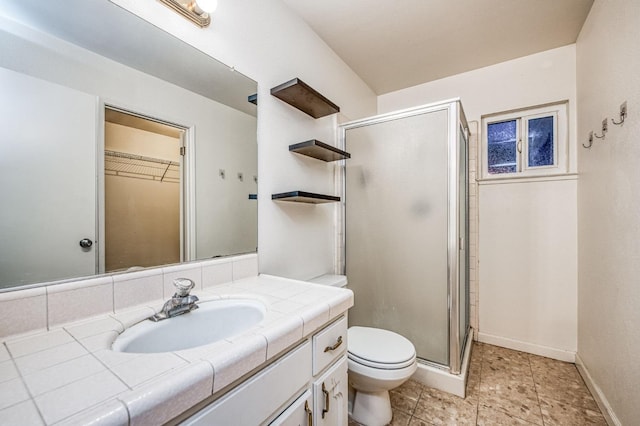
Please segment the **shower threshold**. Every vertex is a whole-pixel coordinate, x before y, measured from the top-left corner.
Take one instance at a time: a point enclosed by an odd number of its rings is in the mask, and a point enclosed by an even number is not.
[[[465,397],[466,383],[470,363],[470,359],[473,342],[473,329],[468,333],[460,374],[451,374],[448,367],[424,360],[418,358],[418,367],[411,379],[430,387],[464,398]]]

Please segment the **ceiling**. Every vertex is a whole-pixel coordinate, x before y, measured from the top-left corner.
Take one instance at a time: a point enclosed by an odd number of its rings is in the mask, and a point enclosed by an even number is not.
[[[281,0],[297,14],[363,79],[376,94],[382,94],[527,55],[574,43],[594,0],[351,0]]]

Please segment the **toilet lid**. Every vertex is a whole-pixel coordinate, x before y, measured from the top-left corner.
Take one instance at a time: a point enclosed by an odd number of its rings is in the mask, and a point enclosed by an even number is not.
[[[348,357],[354,361],[367,366],[375,368],[388,369],[396,369],[405,367],[411,365],[415,360],[415,349],[412,343],[404,337],[396,333],[386,330],[374,328],[353,326],[348,329]]]

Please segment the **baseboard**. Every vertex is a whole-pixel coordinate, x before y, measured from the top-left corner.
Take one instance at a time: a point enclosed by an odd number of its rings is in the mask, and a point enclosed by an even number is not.
[[[604,394],[598,385],[594,381],[584,363],[578,354],[576,354],[575,359],[576,359],[575,363],[578,370],[588,388],[593,396],[605,419],[609,425],[616,426],[622,426],[622,423],[618,419]]]
[[[568,362],[574,363],[576,356],[575,352],[563,350],[541,345],[511,339],[479,332],[477,338],[479,342],[490,344],[516,350]]]

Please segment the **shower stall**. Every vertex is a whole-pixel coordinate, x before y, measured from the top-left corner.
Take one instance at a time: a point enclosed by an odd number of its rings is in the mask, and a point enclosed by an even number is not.
[[[460,101],[456,99],[345,123],[340,126],[341,146],[352,155],[342,168],[344,249],[341,263],[355,297],[355,305],[349,312],[350,325],[377,327],[397,332],[413,341],[419,360],[418,378],[440,374],[464,381],[464,355],[470,339],[469,309],[468,190],[468,127]],[[464,393],[464,382],[461,389],[452,393]]]

